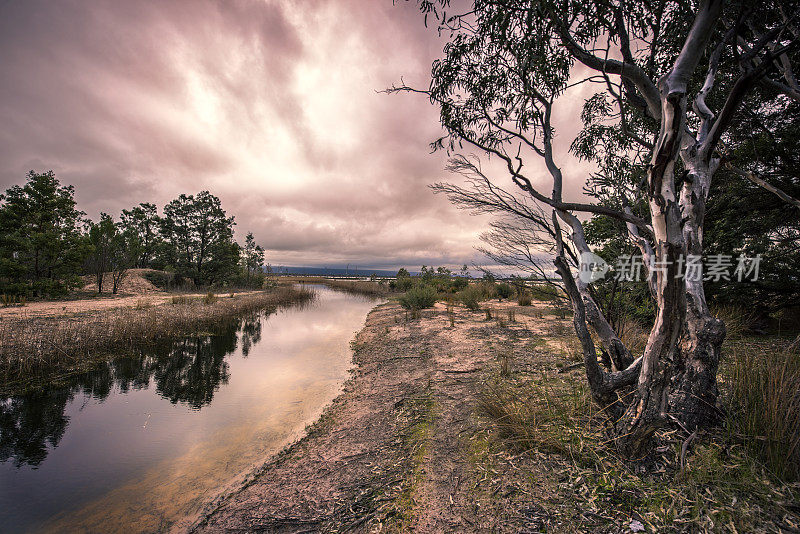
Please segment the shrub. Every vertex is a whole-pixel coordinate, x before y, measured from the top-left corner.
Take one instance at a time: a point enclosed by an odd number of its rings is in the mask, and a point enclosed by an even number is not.
[[[476,311],[480,310],[480,302],[482,294],[479,288],[475,286],[468,286],[468,287],[459,292],[456,296],[459,301],[463,303],[466,307],[472,311]]]
[[[490,280],[483,280],[474,285],[479,291],[481,296],[479,300],[489,300],[497,296],[497,284]]]
[[[452,279],[451,286],[453,292],[457,292],[463,290],[469,285],[467,279],[462,277],[456,277]]]
[[[418,286],[412,288],[402,295],[399,300],[401,305],[407,309],[416,310],[433,307],[437,299],[437,292],[432,288],[428,286]]]
[[[203,303],[209,305],[213,304],[217,301],[217,297],[214,293],[210,292],[208,292],[202,299]]]
[[[518,304],[521,306],[530,306],[532,303],[532,299],[531,294],[527,291],[523,291],[519,293],[518,298]]]
[[[394,285],[393,289],[400,291],[408,291],[412,289],[414,285],[414,280],[409,276],[398,277],[394,282]]]
[[[496,286],[497,295],[500,300],[504,298],[510,298],[513,293],[513,289],[509,284],[505,283],[501,283]]]
[[[531,287],[531,295],[533,299],[540,301],[554,301],[559,300],[560,297],[558,289],[548,284],[536,284]]]

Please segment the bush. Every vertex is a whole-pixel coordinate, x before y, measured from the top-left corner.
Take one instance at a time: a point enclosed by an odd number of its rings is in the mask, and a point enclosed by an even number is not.
[[[393,288],[390,282],[390,287],[395,290],[403,292],[408,291],[414,286],[414,280],[409,276],[403,276],[397,278],[393,283]]]
[[[482,295],[480,288],[476,286],[469,286],[457,294],[458,300],[462,302],[466,307],[472,311],[476,311],[480,310],[480,302]]]
[[[509,299],[513,293],[513,289],[509,284],[505,283],[501,283],[496,286],[497,295],[500,300],[504,298]]]
[[[532,303],[532,299],[531,295],[528,291],[522,290],[518,295],[518,305],[523,306],[530,306]]]
[[[432,307],[435,303],[437,299],[437,292],[432,288],[428,286],[418,286],[412,288],[400,297],[399,301],[402,306],[407,309],[417,310]]]
[[[559,300],[560,296],[558,290],[554,287],[550,285],[546,284],[535,284],[531,289],[531,297],[538,301],[554,301]]]
[[[453,292],[460,291],[464,289],[468,286],[468,282],[466,278],[461,277],[457,277],[452,279],[451,285]]]

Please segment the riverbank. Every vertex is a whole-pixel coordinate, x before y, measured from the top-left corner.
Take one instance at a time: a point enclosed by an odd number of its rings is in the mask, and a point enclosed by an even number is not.
[[[384,280],[379,281],[367,280],[355,280],[339,279],[320,277],[281,277],[282,282],[288,282],[304,284],[323,284],[332,289],[377,298],[401,294],[391,290],[388,283]]]
[[[773,532],[790,531],[799,524],[798,487],[778,483],[746,454],[740,443],[720,435],[701,435],[688,447],[685,437],[674,433],[662,436],[665,461],[655,472],[635,473],[606,447],[600,420],[592,411],[568,315],[551,305],[537,302],[525,308],[512,303],[483,303],[491,309],[473,312],[440,304],[413,320],[396,302],[376,306],[353,342],[355,367],[352,378],[304,438],[270,460],[248,484],[211,505],[192,531],[335,532],[522,532],[751,531]]]
[[[104,359],[166,339],[190,334],[214,327],[222,321],[253,311],[304,302],[313,298],[313,291],[291,287],[280,287],[270,290],[241,293],[194,295],[174,295],[164,294],[147,298],[139,297],[82,302],[74,301],[64,305],[60,314],[57,308],[43,310],[18,308],[5,310],[0,319],[0,392],[15,388],[44,372],[52,374],[80,370],[98,359]]]

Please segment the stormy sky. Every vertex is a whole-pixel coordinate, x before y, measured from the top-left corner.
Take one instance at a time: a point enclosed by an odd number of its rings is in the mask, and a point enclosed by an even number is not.
[[[359,265],[377,268],[481,262],[474,248],[488,220],[452,208],[444,197],[433,195],[426,185],[447,178],[445,154],[430,154],[428,144],[441,135],[436,110],[420,95],[388,95],[377,92],[402,79],[411,85],[427,87],[431,61],[440,55],[444,40],[424,24],[413,2],[382,0],[176,0],[155,2],[151,0],[0,0],[0,189],[22,183],[27,170],[54,170],[61,183],[74,185],[79,208],[95,219],[102,210],[118,217],[120,210],[145,201],[161,206],[179,194],[209,189],[236,218],[237,239],[252,230],[273,265]],[[588,92],[582,90],[561,102],[559,151],[566,168],[567,193],[577,199],[588,168],[565,156],[575,118]],[[549,183],[543,164],[531,162],[530,174]]]

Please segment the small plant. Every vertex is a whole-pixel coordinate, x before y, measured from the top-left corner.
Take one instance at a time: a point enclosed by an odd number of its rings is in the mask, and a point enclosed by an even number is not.
[[[500,365],[500,375],[506,377],[504,376],[509,376],[510,372],[510,366],[511,350],[505,350],[499,355]]]
[[[531,293],[526,290],[524,290],[519,293],[517,301],[519,306],[529,306],[532,304],[532,300]]]
[[[455,325],[455,317],[452,303],[448,303],[447,306],[447,313],[449,320],[450,326],[452,329]]]
[[[436,303],[437,295],[436,290],[428,286],[418,286],[411,289],[399,298],[400,304],[405,308],[411,310],[418,310],[431,307]]]
[[[508,319],[509,323],[515,323],[516,321],[515,309],[508,309]]]
[[[202,298],[202,302],[207,305],[210,305],[215,303],[218,299],[218,298],[213,292],[209,292]]]
[[[174,305],[186,305],[190,304],[193,300],[189,297],[180,295],[178,296],[173,296],[171,299],[171,304]]]
[[[485,320],[487,321],[491,321],[492,319],[492,313],[490,308],[485,308]]]
[[[0,297],[0,302],[3,307],[18,306],[24,307],[26,304],[26,297],[23,295],[16,296],[14,295],[1,294]]]
[[[501,283],[496,285],[496,291],[498,298],[501,302],[503,298],[507,299],[511,297],[513,293],[513,288],[509,284],[505,283]]]

